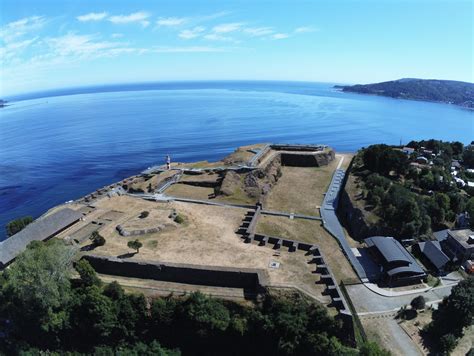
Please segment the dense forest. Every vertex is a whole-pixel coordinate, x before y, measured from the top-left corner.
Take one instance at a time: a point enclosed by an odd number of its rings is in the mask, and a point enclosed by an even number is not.
[[[463,335],[467,328],[472,327],[474,320],[474,277],[471,276],[462,281],[452,289],[451,294],[442,301],[433,313],[433,321],[425,327],[424,333],[431,337],[439,351],[444,355],[449,354],[456,346],[460,337]],[[471,348],[468,356],[474,355],[474,349]]]
[[[412,154],[404,153],[402,149],[381,144],[373,145],[359,151],[354,160],[351,174],[357,177],[359,187],[366,205],[367,214],[374,214],[379,218],[378,223],[386,233],[399,238],[408,238],[423,239],[428,238],[431,232],[454,226],[457,215],[467,211],[471,219],[471,226],[474,226],[474,190],[467,185],[463,187],[458,186],[453,176],[451,167],[453,160],[462,164],[456,176],[468,179],[474,177],[468,168],[473,165],[474,148],[472,144],[465,147],[461,142],[444,142],[436,140],[419,141],[411,141],[407,146],[414,150]],[[426,158],[426,164],[419,164],[415,162],[421,157]]]
[[[346,86],[337,86],[346,92],[352,92],[366,94],[373,94],[395,98],[421,100],[456,104],[468,108],[474,108],[474,84],[470,83],[457,81],[439,80],[407,79],[399,79],[401,80],[390,81],[373,84]]]
[[[351,346],[350,330],[346,330],[341,321],[329,315],[325,307],[310,302],[297,294],[278,296],[267,295],[262,302],[251,302],[239,303],[211,298],[199,293],[178,297],[172,295],[166,298],[147,298],[143,295],[127,293],[116,281],[104,286],[89,263],[82,259],[74,264],[74,275],[72,265],[77,251],[57,239],[45,243],[34,241],[0,277],[0,352],[6,354],[37,355],[44,351],[56,355],[206,355],[389,355],[386,351],[380,350],[376,344],[364,343],[356,349]]]

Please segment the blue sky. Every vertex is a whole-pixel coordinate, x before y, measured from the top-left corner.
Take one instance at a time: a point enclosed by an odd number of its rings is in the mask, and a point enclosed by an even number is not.
[[[48,89],[95,84],[154,81],[240,79],[317,81],[347,83],[365,83],[411,77],[473,81],[473,6],[471,1],[401,0],[354,1],[318,0],[259,1],[255,0],[229,1],[141,1],[1,0],[0,8],[0,96]]]

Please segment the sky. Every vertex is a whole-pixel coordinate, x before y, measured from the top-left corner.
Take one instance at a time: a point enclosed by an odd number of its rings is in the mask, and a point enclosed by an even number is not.
[[[473,82],[473,1],[455,0],[358,0],[285,0],[243,0],[239,1],[199,0],[136,0],[132,1],[116,0],[0,0],[0,97],[9,95],[60,88],[104,84],[183,80],[286,80],[340,83],[369,83],[409,77],[458,80]]]

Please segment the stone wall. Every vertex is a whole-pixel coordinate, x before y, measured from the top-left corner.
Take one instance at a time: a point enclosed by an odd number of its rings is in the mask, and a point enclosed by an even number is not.
[[[189,284],[221,287],[242,288],[254,292],[259,292],[268,284],[266,275],[264,271],[256,269],[234,268],[168,263],[163,263],[156,261],[142,261],[121,259],[113,257],[109,257],[93,255],[86,255],[84,257],[98,273],[136,278],[149,279],[171,282]]]
[[[307,167],[318,167],[323,166],[328,164],[335,159],[335,152],[332,150],[325,152],[319,152],[312,154],[305,153],[303,154],[282,152],[280,155],[281,157],[281,164],[284,166]]]

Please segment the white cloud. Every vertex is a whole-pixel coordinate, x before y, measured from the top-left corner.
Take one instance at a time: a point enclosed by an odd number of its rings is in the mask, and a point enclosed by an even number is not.
[[[115,38],[122,38],[124,35],[121,33],[114,33],[110,35],[112,36],[110,37]]]
[[[187,18],[171,17],[163,18],[165,17],[161,17],[156,21],[156,25],[161,26],[167,26],[172,27],[181,25],[187,22]]]
[[[4,46],[0,47],[0,57],[4,65],[8,61],[14,60],[18,60],[21,52],[27,48],[33,43],[37,41],[38,37],[34,38],[17,42],[12,42],[8,43]]]
[[[223,11],[203,16],[197,16],[192,19],[196,20],[198,22],[204,22],[216,19],[225,16],[231,13],[228,11]]]
[[[192,39],[198,37],[205,31],[205,27],[199,26],[197,26],[191,29],[183,30],[177,35],[181,38],[184,39]]]
[[[37,31],[45,25],[46,21],[44,17],[40,16],[30,16],[32,17],[23,18],[19,20],[9,23],[0,28],[0,38],[5,42],[10,42],[26,34]]]
[[[255,28],[246,28],[242,31],[245,33],[251,36],[256,37],[269,35],[275,32],[274,31],[271,27],[257,27]]]
[[[226,24],[221,24],[214,27],[213,27],[212,31],[216,33],[227,33],[234,32],[238,30],[240,30],[243,25],[243,23],[224,23]]]
[[[294,30],[295,33],[304,33],[315,32],[319,30],[315,28],[310,26],[302,26],[304,27],[299,27]]]
[[[95,36],[87,35],[78,35],[73,33],[69,33],[66,35],[53,38],[49,38],[45,40],[46,44],[48,45],[51,52],[49,52],[55,56],[62,57],[73,57],[80,58],[106,55],[108,50],[122,48],[126,47],[123,43],[117,42],[99,41],[95,41]]]
[[[151,16],[149,13],[142,11],[138,12],[132,13],[128,15],[121,15],[111,16],[107,19],[111,22],[115,24],[140,23],[143,27],[147,27],[150,23],[147,19]]]
[[[218,41],[223,41],[232,42],[235,40],[231,37],[225,36],[219,34],[213,33],[211,33],[204,36],[202,37],[207,40]]]
[[[289,35],[284,33],[277,33],[270,37],[276,40],[283,39],[285,39],[289,37]]]
[[[107,12],[96,13],[92,12],[87,14],[78,16],[76,18],[77,20],[82,22],[93,21],[98,21],[102,20],[106,18],[108,14],[107,15]]]
[[[151,50],[152,52],[159,53],[182,53],[195,52],[193,53],[200,52],[223,52],[227,50],[224,48],[213,47],[201,46],[190,46],[188,47],[158,47]]]

